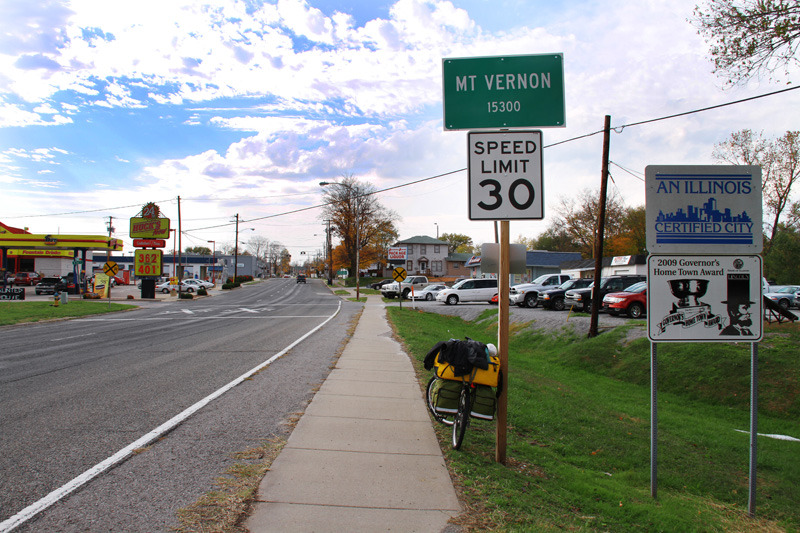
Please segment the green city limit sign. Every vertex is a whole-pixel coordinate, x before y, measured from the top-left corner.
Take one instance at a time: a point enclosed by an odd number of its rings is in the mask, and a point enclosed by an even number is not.
[[[565,127],[563,54],[551,54],[443,59],[444,130],[483,128],[548,127]]]

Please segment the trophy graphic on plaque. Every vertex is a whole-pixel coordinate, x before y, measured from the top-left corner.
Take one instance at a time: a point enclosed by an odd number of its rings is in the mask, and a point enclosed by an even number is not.
[[[663,334],[667,327],[680,324],[684,328],[690,328],[702,324],[707,328],[716,326],[719,330],[722,326],[722,318],[711,312],[711,305],[700,300],[708,291],[709,279],[694,278],[668,279],[670,290],[677,301],[673,302],[670,314],[663,319],[658,325],[659,332]]]

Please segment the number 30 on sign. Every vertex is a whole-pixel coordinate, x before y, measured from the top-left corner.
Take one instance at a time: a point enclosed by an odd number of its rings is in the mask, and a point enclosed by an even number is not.
[[[143,249],[145,250],[135,250],[135,260],[134,265],[136,276],[160,276],[162,273],[162,250]]]

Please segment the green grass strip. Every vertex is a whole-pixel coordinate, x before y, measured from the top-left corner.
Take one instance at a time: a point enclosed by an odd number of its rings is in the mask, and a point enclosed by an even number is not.
[[[19,301],[0,302],[0,326],[47,320],[78,317],[115,312],[132,309],[136,307],[132,305],[97,301],[70,301],[66,304],[61,304],[56,308],[52,302],[23,302]]]
[[[446,459],[468,510],[456,521],[468,529],[514,531],[793,531],[800,530],[800,443],[763,437],[758,440],[757,518],[747,516],[749,435],[736,430],[749,429],[749,345],[703,343],[659,345],[659,441],[658,500],[650,497],[650,343],[645,339],[629,340],[628,331],[631,323],[590,339],[564,331],[537,331],[514,324],[509,344],[507,464],[495,463],[495,423],[472,421],[459,453],[449,447],[449,428],[436,424]],[[800,329],[794,325],[768,326],[759,350],[760,372],[759,433],[788,435],[800,439],[798,412]],[[484,342],[497,342],[497,323],[486,317],[473,321],[389,306],[386,310],[397,332],[416,359],[423,385],[431,374],[421,369],[421,359],[437,341],[468,336]]]

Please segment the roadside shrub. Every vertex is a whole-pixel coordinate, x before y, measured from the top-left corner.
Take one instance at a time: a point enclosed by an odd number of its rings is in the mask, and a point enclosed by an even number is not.
[[[227,282],[223,284],[221,288],[223,290],[230,290],[235,287],[234,286],[232,283],[230,283]]]
[[[181,292],[179,296],[180,299],[193,299],[194,295],[190,293],[186,292]]]
[[[206,288],[202,287],[197,290],[197,295],[200,296],[207,296],[208,294]]]

